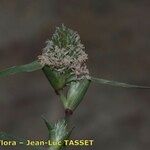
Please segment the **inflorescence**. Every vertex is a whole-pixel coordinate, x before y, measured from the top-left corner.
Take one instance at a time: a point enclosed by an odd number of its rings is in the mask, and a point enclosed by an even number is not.
[[[69,70],[73,74],[79,79],[84,78],[84,77],[89,78],[89,71],[87,68],[86,62],[88,58],[88,56],[85,52],[84,50],[85,48],[83,44],[81,42],[80,37],[78,33],[62,25],[61,27],[57,27],[55,32],[52,37],[52,39],[47,41],[46,43],[47,43],[46,47],[43,49],[42,54],[43,55],[38,56],[40,62],[43,66],[45,65],[49,66],[53,69],[62,73]]]

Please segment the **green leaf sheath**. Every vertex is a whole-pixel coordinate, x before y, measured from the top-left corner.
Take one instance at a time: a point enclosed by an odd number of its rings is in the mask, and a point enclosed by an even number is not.
[[[79,81],[73,82],[70,84],[70,87],[67,94],[67,98],[65,103],[65,107],[66,109],[70,109],[70,110],[74,111],[76,108],[80,103],[83,99],[89,87],[91,81],[87,79],[84,79]]]
[[[47,78],[52,86],[56,91],[62,89],[64,87],[65,83],[65,76],[58,71],[56,71],[52,69],[48,66],[44,66],[43,69],[42,69]]]
[[[150,87],[146,86],[130,85],[132,84],[123,83],[116,81],[114,81],[103,79],[92,77],[91,76],[91,81],[92,81],[96,83],[105,84],[118,87],[129,88],[133,88],[146,89],[150,89]]]
[[[28,64],[17,66],[11,67],[7,69],[0,71],[0,77],[3,77],[19,73],[26,72],[30,72],[38,70],[43,68],[43,67],[38,61],[34,61]]]

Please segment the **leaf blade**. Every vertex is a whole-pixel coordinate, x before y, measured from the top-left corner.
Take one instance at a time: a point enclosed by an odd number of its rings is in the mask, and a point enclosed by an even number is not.
[[[99,78],[91,77],[91,81],[102,84],[105,84],[118,87],[127,88],[133,88],[146,89],[150,89],[150,87],[148,86],[142,86],[134,85],[126,83],[124,83],[116,81],[108,80]]]
[[[1,71],[0,72],[0,77],[3,77],[16,74],[18,73],[29,72],[35,71],[43,68],[43,67],[37,60],[35,61],[34,61],[28,64],[18,66],[14,66]]]

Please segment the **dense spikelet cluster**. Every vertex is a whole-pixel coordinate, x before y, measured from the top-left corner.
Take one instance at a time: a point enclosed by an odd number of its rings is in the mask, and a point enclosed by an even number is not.
[[[86,62],[88,58],[88,56],[84,51],[85,48],[84,47],[82,43],[81,45],[80,35],[79,37],[78,33],[62,25],[61,27],[57,27],[55,32],[52,37],[52,39],[47,41],[46,43],[47,43],[46,47],[43,50],[42,55],[41,55],[38,57],[42,65],[47,65],[56,70],[60,72],[66,72],[64,71],[69,70],[78,78],[89,77],[89,72],[86,65]]]

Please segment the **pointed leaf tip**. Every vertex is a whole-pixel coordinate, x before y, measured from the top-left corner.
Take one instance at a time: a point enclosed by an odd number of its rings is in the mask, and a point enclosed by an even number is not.
[[[42,118],[45,124],[48,129],[49,132],[53,129],[52,126],[43,115]]]
[[[109,85],[119,87],[126,88],[130,88],[145,89],[150,89],[150,87],[148,86],[141,86],[129,84],[116,81],[109,80],[103,79],[92,77],[91,76],[91,81],[95,82],[96,83]]]

